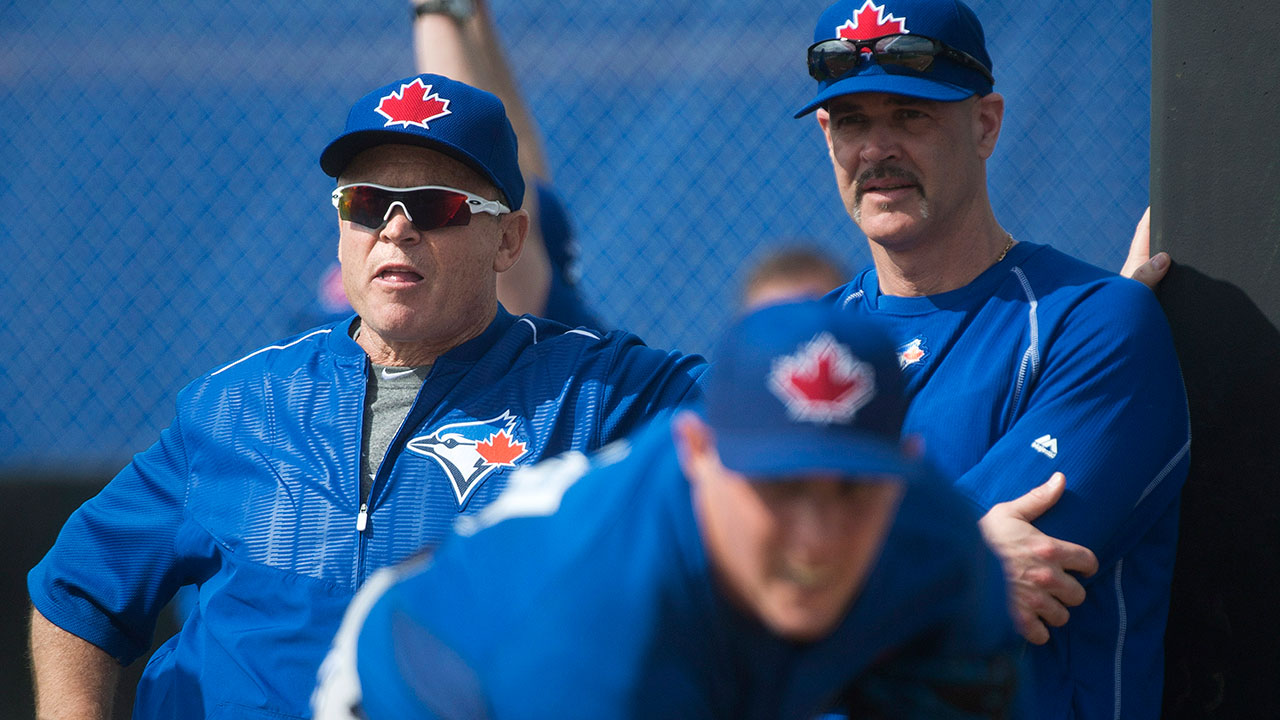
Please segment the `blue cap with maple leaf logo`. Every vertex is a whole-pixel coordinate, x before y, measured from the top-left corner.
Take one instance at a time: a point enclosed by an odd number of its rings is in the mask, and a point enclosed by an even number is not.
[[[475,170],[497,187],[512,210],[519,209],[523,201],[525,184],[518,162],[517,140],[502,101],[493,94],[441,75],[423,74],[386,84],[360,98],[350,110],[343,133],[330,143],[321,154],[320,165],[326,174],[337,178],[354,156],[363,151],[382,144],[402,144],[422,146],[450,156]]]
[[[840,0],[827,8],[820,17],[814,31],[814,43],[836,38],[867,40],[893,34],[914,34],[934,39],[968,55],[990,71],[992,62],[986,48],[984,31],[975,13],[960,0]],[[881,92],[946,102],[963,100],[974,95],[986,95],[992,91],[992,82],[978,70],[938,54],[928,70],[919,71],[895,64],[863,62],[845,76],[819,82],[818,94],[795,114],[798,119],[839,96],[867,92]]]
[[[837,309],[822,300],[769,305],[738,320],[722,340],[710,371],[703,415],[713,431],[722,463],[728,468],[760,481],[781,480],[809,473],[835,473],[852,480],[869,475],[894,475],[910,481],[922,476],[924,464],[905,450],[900,440],[906,405],[903,383],[894,345],[875,320]]]

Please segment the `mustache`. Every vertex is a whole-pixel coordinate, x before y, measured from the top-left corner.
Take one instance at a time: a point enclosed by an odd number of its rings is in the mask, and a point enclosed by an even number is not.
[[[864,186],[868,181],[893,178],[902,180],[917,186],[921,185],[917,177],[911,172],[899,167],[891,165],[879,165],[868,169],[859,175],[855,183],[857,196],[860,198],[866,191]]]

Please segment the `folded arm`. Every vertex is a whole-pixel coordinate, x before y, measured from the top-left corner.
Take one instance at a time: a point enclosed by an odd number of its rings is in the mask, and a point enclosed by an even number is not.
[[[1077,606],[1085,600],[1086,591],[1074,572],[1086,577],[1092,576],[1098,569],[1097,557],[1086,547],[1054,538],[1038,530],[1032,523],[1061,497],[1066,485],[1064,475],[1056,472],[1047,482],[1021,497],[996,505],[981,518],[979,525],[985,540],[1000,559],[1004,569],[1008,586],[1011,614],[1020,634],[1034,644],[1045,644],[1049,638],[1048,627],[1064,626],[1070,617],[1068,608]]]
[[[1027,380],[1023,406],[1013,422],[977,464],[957,481],[962,490],[988,512],[982,523],[984,535],[1005,566],[1018,627],[1031,642],[1046,642],[1049,628],[1067,623],[1070,608],[1083,601],[1089,578],[1100,568],[1108,568],[1142,538],[1177,498],[1188,464],[1189,428],[1185,395],[1168,327],[1157,303],[1148,291],[1128,283],[1110,282],[1074,303],[1055,327],[1043,327],[1039,374]]]

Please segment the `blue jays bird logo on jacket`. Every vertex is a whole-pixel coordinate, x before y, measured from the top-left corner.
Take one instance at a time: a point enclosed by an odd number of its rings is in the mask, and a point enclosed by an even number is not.
[[[412,438],[406,446],[409,451],[435,460],[449,477],[459,508],[464,508],[469,498],[483,480],[499,468],[515,466],[515,461],[527,453],[527,442],[516,439],[518,418],[505,410],[501,415],[487,420],[451,423],[440,427],[428,434]]]

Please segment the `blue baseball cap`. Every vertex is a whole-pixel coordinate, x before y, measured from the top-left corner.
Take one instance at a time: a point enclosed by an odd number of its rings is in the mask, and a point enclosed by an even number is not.
[[[319,163],[328,176],[338,177],[355,155],[378,145],[401,144],[421,146],[450,156],[475,170],[495,185],[510,208],[515,211],[522,205],[525,184],[518,162],[517,140],[501,99],[493,94],[441,75],[421,74],[385,85],[361,97],[350,110],[344,131],[323,150]]]
[[[837,309],[822,300],[770,305],[741,318],[730,328],[720,345],[710,372],[703,415],[713,432],[723,466],[759,481],[782,480],[804,473],[835,472],[853,480],[866,475],[896,475],[908,481],[924,476],[923,463],[904,452],[899,440],[906,409],[903,382],[894,345],[874,320]]]
[[[867,40],[891,34],[915,34],[934,39],[968,55],[990,71],[992,63],[986,48],[984,31],[977,17],[969,7],[958,0],[864,0],[840,0],[822,12],[814,31],[814,43],[832,39]],[[799,118],[819,108],[835,97],[858,93],[881,92],[946,102],[959,101],[975,95],[986,95],[992,91],[992,82],[979,71],[939,54],[927,71],[917,71],[900,65],[865,61],[847,75],[820,82],[817,95],[794,115]]]

